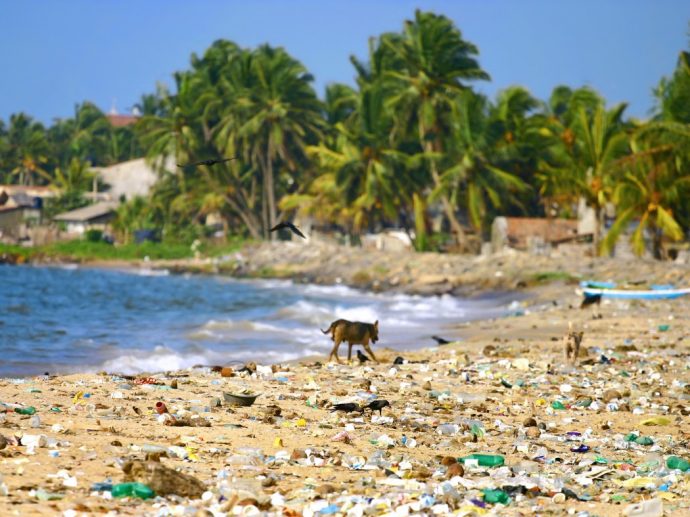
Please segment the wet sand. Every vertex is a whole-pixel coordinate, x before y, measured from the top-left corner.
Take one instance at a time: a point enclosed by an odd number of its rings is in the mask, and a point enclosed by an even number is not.
[[[484,514],[521,515],[589,512],[581,515],[619,515],[628,504],[661,497],[666,515],[687,515],[690,510],[690,475],[657,469],[671,454],[690,459],[687,428],[690,393],[688,387],[688,299],[646,302],[603,302],[598,320],[592,310],[571,309],[581,301],[571,285],[560,283],[532,292],[533,307],[524,306],[511,317],[450,327],[444,337],[461,340],[450,345],[403,352],[407,364],[391,365],[398,353],[381,342],[373,347],[382,364],[329,365],[324,358],[311,358],[285,365],[259,365],[257,373],[226,377],[205,367],[151,375],[155,385],[116,376],[116,372],[0,381],[0,402],[35,406],[41,427],[32,428],[32,417],[8,411],[0,432],[9,442],[0,452],[0,470],[9,495],[0,498],[1,515],[71,514],[116,512],[123,515],[195,514],[276,515],[329,515]],[[127,459],[144,459],[151,450],[167,451],[148,458],[201,480],[207,492],[200,500],[168,496],[151,500],[112,499],[108,493],[90,490],[94,483],[125,480],[121,466]],[[392,407],[375,414],[344,416],[327,410],[335,402],[365,402],[376,397],[391,401]],[[564,364],[562,337],[570,322],[584,331],[583,351],[575,369]],[[465,465],[464,473],[448,459],[483,452],[504,456],[506,466],[490,469]],[[161,401],[179,418],[204,418],[211,427],[172,427],[160,422],[154,406]],[[246,389],[261,394],[250,408],[215,406],[224,393]],[[483,488],[505,488],[512,498],[506,506],[481,502]],[[33,448],[22,444],[22,435],[46,435],[46,446]],[[633,430],[653,439],[654,445],[640,445],[623,440]],[[662,425],[643,426],[643,421],[660,416]],[[565,499],[565,488],[585,500]],[[590,448],[586,453],[571,451],[582,444]],[[566,409],[551,408],[559,400]]]

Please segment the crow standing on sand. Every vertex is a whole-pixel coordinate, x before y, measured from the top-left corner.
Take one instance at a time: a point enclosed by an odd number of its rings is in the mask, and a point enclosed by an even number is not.
[[[373,411],[378,410],[380,414],[381,417],[382,413],[382,409],[385,407],[391,407],[391,405],[388,400],[381,399],[379,400],[375,400],[371,402],[367,405],[367,408],[371,410],[373,414]]]
[[[341,403],[333,405],[330,409],[331,412],[342,412],[346,413],[357,412],[363,413],[364,409],[359,406],[358,404],[354,403]]]
[[[595,294],[591,295],[586,295],[581,304],[579,308],[583,309],[589,306],[594,305],[600,306],[601,304],[602,294]]]
[[[185,165],[181,164],[177,164],[180,168],[189,167],[195,167],[201,165],[211,166],[218,163],[222,163],[236,159],[236,157],[230,157],[232,158],[214,159],[209,159]]]
[[[282,222],[270,229],[270,233],[280,229],[288,229],[297,235],[305,239],[306,239],[305,235],[291,222]]]
[[[452,342],[438,336],[431,336],[431,338],[435,340],[438,344],[439,345],[446,345]]]
[[[369,357],[361,352],[361,350],[357,350],[357,357],[360,362],[360,363],[364,363],[368,361],[370,361]]]

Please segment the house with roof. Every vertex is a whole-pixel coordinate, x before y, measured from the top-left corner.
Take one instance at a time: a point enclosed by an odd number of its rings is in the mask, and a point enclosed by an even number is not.
[[[45,199],[56,196],[57,192],[49,187],[41,186],[7,185],[0,185],[0,241],[17,242],[29,238],[29,229],[42,223],[42,210]]]
[[[94,229],[105,231],[108,227],[109,223],[114,219],[117,206],[116,202],[103,201],[84,207],[59,214],[53,217],[53,220],[64,225],[66,233],[74,235],[83,235],[87,230]]]

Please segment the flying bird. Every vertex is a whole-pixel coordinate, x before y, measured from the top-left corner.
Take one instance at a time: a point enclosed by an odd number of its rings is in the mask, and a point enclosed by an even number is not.
[[[594,294],[592,295],[586,295],[581,304],[580,307],[582,309],[592,305],[596,305],[600,306],[601,302],[602,296],[601,294]]]
[[[270,233],[278,230],[287,228],[294,233],[306,240],[306,237],[293,223],[289,222],[282,222],[270,229]]]
[[[361,350],[357,350],[357,357],[360,362],[361,363],[365,363],[365,362],[370,360],[368,356],[362,353]]]
[[[382,409],[385,407],[391,407],[391,404],[386,400],[381,399],[379,400],[375,400],[371,402],[367,405],[367,408],[371,410],[373,414],[373,411],[378,410],[381,416],[382,414]]]
[[[214,159],[209,159],[197,162],[184,165],[182,164],[177,164],[180,168],[189,167],[195,167],[201,165],[211,166],[215,164],[227,162],[236,159],[236,157],[230,157],[232,158]]]
[[[365,410],[358,405],[359,404],[353,403],[341,403],[333,405],[330,409],[331,412],[345,412],[343,413],[359,412],[361,413]]]
[[[438,344],[439,345],[446,345],[452,342],[438,336],[431,336],[431,338],[435,340]]]

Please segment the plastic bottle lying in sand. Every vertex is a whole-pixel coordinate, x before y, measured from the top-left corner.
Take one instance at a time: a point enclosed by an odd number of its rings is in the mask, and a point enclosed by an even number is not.
[[[130,483],[122,483],[114,485],[111,490],[112,496],[117,498],[124,497],[134,497],[142,499],[148,499],[154,497],[155,495],[154,491],[146,485],[136,482]]]
[[[506,505],[510,503],[511,499],[509,495],[505,492],[501,490],[495,489],[484,489],[483,492],[485,502],[494,504],[498,503]]]
[[[491,467],[500,466],[504,465],[505,461],[504,457],[500,455],[496,455],[475,453],[457,460],[465,464],[469,460],[476,460],[478,465],[484,467]]]
[[[32,406],[28,406],[28,407],[19,408],[15,408],[14,411],[15,413],[23,415],[32,415],[36,413],[36,409]]]
[[[442,424],[437,426],[436,430],[438,434],[442,435],[446,435],[448,436],[457,434],[459,430],[459,426],[456,424]]]
[[[678,469],[684,472],[690,470],[690,462],[679,457],[675,456],[670,456],[667,460],[666,464],[669,469]]]

